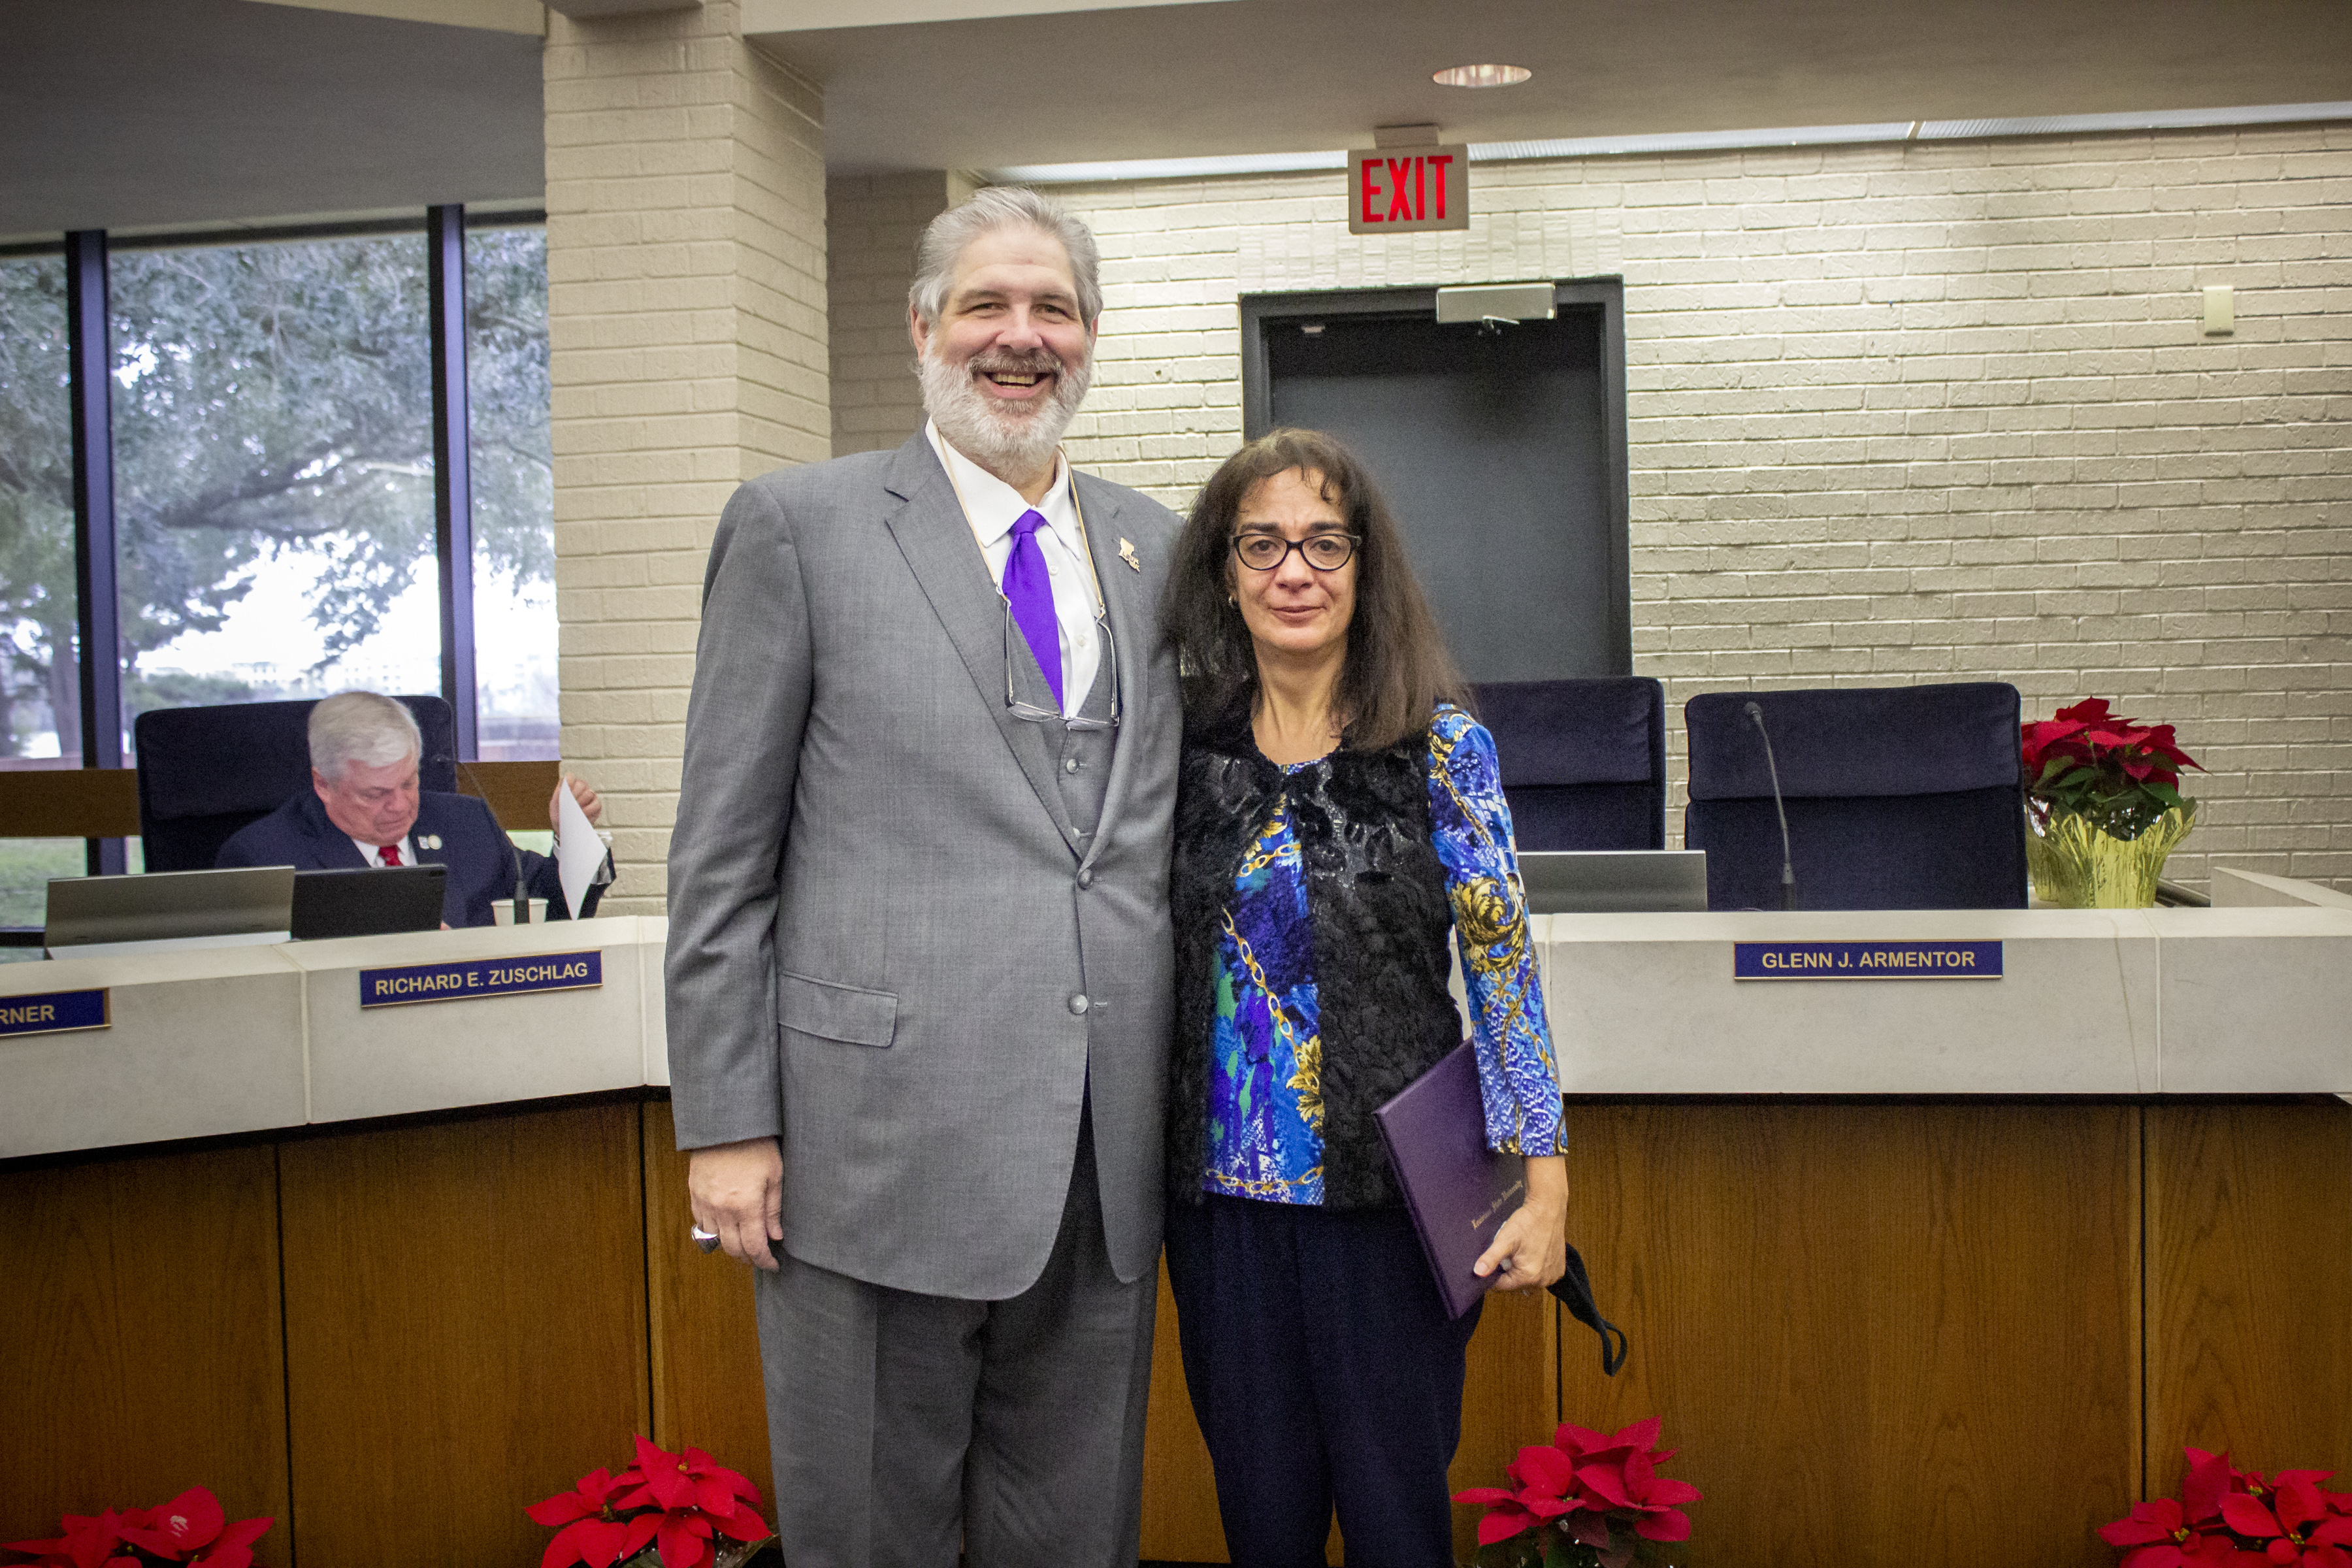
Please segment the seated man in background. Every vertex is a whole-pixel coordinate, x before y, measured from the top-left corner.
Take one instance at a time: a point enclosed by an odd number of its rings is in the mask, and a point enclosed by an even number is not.
[[[328,697],[313,709],[307,727],[313,787],[233,835],[215,858],[218,868],[291,865],[299,870],[391,868],[435,862],[447,867],[443,920],[449,927],[494,924],[493,903],[512,897],[519,879],[531,897],[548,900],[548,919],[567,919],[557,860],[513,846],[486,802],[477,797],[420,790],[421,733],[406,707],[392,699],[364,690]],[[561,830],[560,795],[568,787],[592,826],[601,819],[601,800],[583,782],[564,774],[549,806],[551,824]],[[612,872],[609,857],[583,901],[583,917],[592,915]]]

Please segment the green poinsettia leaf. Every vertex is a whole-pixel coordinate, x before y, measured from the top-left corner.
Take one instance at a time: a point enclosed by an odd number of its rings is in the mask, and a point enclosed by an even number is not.
[[[1592,1547],[1579,1542],[1555,1526],[1545,1531],[1545,1549],[1540,1568],[1595,1568],[1597,1554]]]
[[[2183,799],[2172,785],[2162,782],[2151,780],[2143,784],[2144,791],[2162,804],[2167,810],[2179,809],[2183,804]]]

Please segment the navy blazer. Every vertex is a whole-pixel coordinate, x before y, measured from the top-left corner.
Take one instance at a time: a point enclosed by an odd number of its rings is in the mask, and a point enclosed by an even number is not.
[[[567,919],[556,860],[513,846],[484,801],[467,795],[424,791],[410,838],[438,837],[437,849],[416,845],[417,861],[447,865],[443,920],[452,927],[493,925],[493,903],[512,897],[518,855],[530,896],[548,899],[547,919]],[[363,869],[368,866],[351,837],[333,825],[315,790],[307,788],[273,813],[245,826],[226,842],[215,859],[216,868],[292,865],[298,869]],[[583,917],[593,913],[604,889],[593,886],[586,895]]]

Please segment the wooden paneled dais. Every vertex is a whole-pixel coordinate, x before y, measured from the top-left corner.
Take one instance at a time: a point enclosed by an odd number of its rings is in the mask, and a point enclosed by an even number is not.
[[[2185,1470],[2184,1446],[2230,1452],[2239,1465],[2269,1472],[2286,1468],[2334,1469],[2338,1487],[2352,1477],[2352,1106],[2332,1100],[2305,1102],[2175,1103],[2147,1109],[2148,1352],[2147,1486],[2150,1495],[2173,1495]]]
[[[212,1487],[233,1520],[265,1515],[280,1521],[261,1550],[281,1563],[289,1503],[278,1288],[276,1150],[263,1146],[112,1158],[1,1172],[0,1178],[0,1540],[54,1537],[61,1515],[165,1502],[194,1484]]]
[[[1996,1561],[2111,1568],[2113,1553],[2091,1531],[2126,1510],[2139,1485],[2138,1110],[2126,1105],[1581,1102],[1570,1104],[1571,1235],[1587,1258],[1602,1310],[1630,1333],[1632,1359],[1615,1380],[1600,1375],[1590,1331],[1562,1316],[1564,1416],[1605,1431],[1655,1413],[1676,1456],[1668,1471],[1697,1484],[1693,1559],[1780,1568],[1897,1563],[1925,1568]]]
[[[650,1288],[654,1440],[673,1451],[691,1444],[754,1480],[762,1490],[762,1514],[773,1520],[772,1473],[751,1269],[721,1254],[703,1255],[689,1238],[690,1214],[686,1185],[688,1156],[677,1150],[671,1105],[663,1100],[644,1105],[646,1249]]]
[[[617,1468],[632,1458],[632,1433],[650,1432],[639,1107],[610,1104],[519,1112],[291,1141],[282,1150],[287,1361],[297,1548],[303,1563],[331,1567],[368,1563],[534,1563],[549,1538],[521,1510],[598,1467]]]
[[[2111,1568],[2092,1528],[2177,1485],[2181,1445],[2229,1449],[2245,1465],[2352,1468],[2352,1107],[2317,1100],[2172,1103],[1576,1101],[1570,1108],[1571,1233],[1633,1352],[1618,1379],[1600,1375],[1592,1336],[1540,1298],[1491,1298],[1473,1344],[1454,1487],[1494,1483],[1516,1451],[1565,1417],[1604,1430],[1656,1413],[1680,1474],[1702,1487],[1691,1561],[1790,1568],[2011,1562]],[[161,1501],[201,1481],[236,1516],[273,1516],[265,1563],[535,1562],[547,1536],[520,1510],[591,1468],[625,1461],[632,1431],[703,1447],[768,1486],[764,1414],[748,1271],[693,1250],[667,1104],[509,1108],[439,1121],[323,1131],[257,1145],[23,1163],[0,1171],[0,1540],[47,1535],[62,1512]],[[1146,1456],[1143,1554],[1201,1563],[1226,1554],[1163,1285]]]

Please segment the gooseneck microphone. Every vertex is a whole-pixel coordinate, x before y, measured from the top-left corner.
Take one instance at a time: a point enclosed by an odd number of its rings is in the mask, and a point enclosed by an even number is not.
[[[1796,910],[1792,856],[1782,796],[1770,742],[1760,706],[1751,700],[1744,704],[1744,711],[1755,724],[1763,742],[1783,846],[1783,863],[1781,876],[1784,911]]]
[[[511,914],[512,923],[519,926],[530,923],[528,890],[520,858],[520,849],[508,838],[514,872]],[[452,757],[455,765],[473,785],[476,795],[488,805],[488,796],[480,781],[464,759]]]

